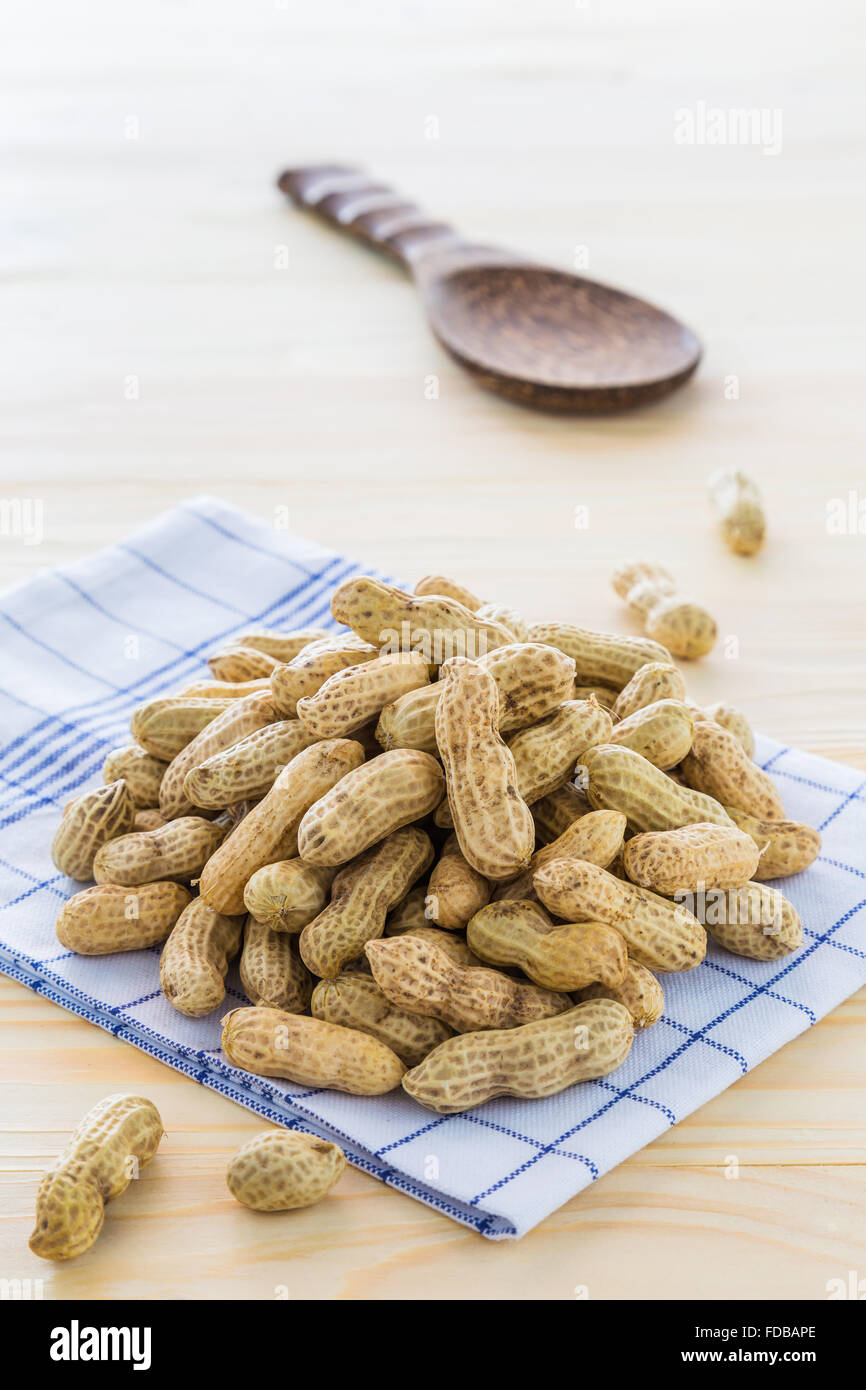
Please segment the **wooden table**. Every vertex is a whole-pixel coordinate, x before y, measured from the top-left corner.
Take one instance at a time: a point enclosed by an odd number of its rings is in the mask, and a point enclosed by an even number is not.
[[[862,195],[863,103],[854,68],[863,15],[844,0],[794,11],[780,0],[706,8],[556,0],[381,4],[117,6],[91,0],[85,14],[54,1],[18,10],[2,61],[11,233],[6,239],[3,397],[4,497],[42,501],[43,543],[0,535],[0,581],[7,585],[108,543],[192,493],[205,490],[408,577],[441,569],[537,618],[550,614],[596,626],[631,627],[607,581],[621,555],[663,559],[717,614],[727,644],[689,673],[694,696],[736,701],[765,732],[866,768],[863,533],[829,534],[827,504],[866,489],[854,422],[864,361],[854,327],[862,318]],[[826,1281],[866,1267],[866,991],[565,1207],[519,1243],[493,1245],[353,1170],[323,1206],[283,1217],[260,1217],[235,1205],[224,1188],[225,1157],[261,1125],[249,1114],[11,983],[0,983],[1,1277],[42,1278],[45,1297],[525,1298],[752,1297],[826,1297]],[[401,272],[288,209],[271,184],[282,163],[322,157],[359,161],[476,234],[640,291],[680,314],[706,338],[707,355],[695,383],[660,407],[620,418],[580,421],[532,415],[479,392],[435,347]],[[85,1109],[108,1091],[129,1088],[153,1097],[169,1130],[158,1158],[118,1204],[92,1253],[56,1271],[28,1254],[36,1176]],[[704,480],[719,463],[739,463],[764,485],[772,528],[765,554],[750,563],[729,555],[713,531]],[[676,111],[781,110],[783,149],[676,143]],[[739,1157],[739,1179],[724,1177],[728,1156]]]

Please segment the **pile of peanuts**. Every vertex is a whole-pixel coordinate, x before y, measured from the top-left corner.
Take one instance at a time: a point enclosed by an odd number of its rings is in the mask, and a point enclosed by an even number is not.
[[[240,951],[240,979],[250,1003],[223,1018],[222,1047],[229,1064],[253,1074],[366,1096],[402,1088],[421,1105],[447,1115],[502,1095],[534,1099],[607,1074],[624,1063],[636,1030],[651,1026],[663,1013],[662,975],[694,969],[704,958],[708,933],[728,951],[772,962],[802,945],[802,925],[792,904],[764,881],[802,872],[820,851],[818,832],[787,818],[774,783],[753,761],[753,735],[743,714],[723,704],[703,709],[688,699],[683,675],[658,639],[593,631],[558,622],[527,623],[516,611],[484,602],[451,579],[431,575],[409,593],[367,577],[349,578],[332,595],[339,631],[249,632],[209,658],[210,678],[135,710],[131,744],[108,755],[103,785],[69,803],[52,844],[54,863],[66,875],[96,882],[65,902],[56,925],[62,946],[87,956],[161,946],[160,979],[165,999],[185,1016],[202,1017],[223,1003],[228,965]],[[681,654],[696,655],[712,646],[716,626],[703,608],[676,597],[657,566],[620,566],[613,584]],[[278,1137],[237,1156],[235,1183],[251,1185]],[[335,1182],[340,1167],[327,1145],[327,1173]]]

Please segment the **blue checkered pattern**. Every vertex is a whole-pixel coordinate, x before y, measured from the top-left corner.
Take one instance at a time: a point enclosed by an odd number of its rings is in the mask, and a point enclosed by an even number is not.
[[[821,827],[825,845],[819,861],[785,888],[805,920],[806,941],[799,953],[773,964],[757,964],[711,948],[704,965],[687,975],[667,977],[665,1017],[636,1040],[628,1061],[614,1074],[539,1103],[498,1100],[464,1116],[440,1117],[418,1106],[401,1091],[381,1098],[359,1098],[252,1077],[229,1067],[219,1052],[220,1011],[202,1020],[189,1020],[171,1010],[159,992],[157,949],[100,959],[79,958],[60,949],[52,927],[62,901],[81,887],[54,871],[47,851],[64,802],[100,780],[101,763],[109,749],[127,741],[128,718],[135,705],[203,676],[203,655],[223,639],[251,626],[328,626],[330,590],[363,566],[251,520],[214,499],[198,498],[141,531],[130,541],[80,564],[43,575],[8,594],[0,606],[3,658],[0,844],[0,971],[278,1125],[308,1129],[338,1140],[356,1166],[492,1238],[518,1237],[582,1188],[701,1105],[832,1009],[866,980],[866,780],[860,772],[760,739],[758,758],[777,781],[790,814]],[[235,973],[229,977],[228,1005],[246,1002]]]

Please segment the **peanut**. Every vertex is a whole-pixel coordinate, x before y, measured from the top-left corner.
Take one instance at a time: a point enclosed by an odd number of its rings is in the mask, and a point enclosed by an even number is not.
[[[225,996],[225,978],[229,962],[240,949],[243,927],[243,917],[226,917],[214,912],[198,899],[193,899],[182,911],[164,945],[160,959],[160,984],[165,998],[178,1012],[193,1018],[203,1017],[221,1004]]]
[[[634,831],[666,830],[697,822],[728,826],[734,824],[720,803],[712,797],[680,785],[667,774],[656,768],[639,754],[619,745],[610,744],[597,746],[585,752],[578,770],[578,785],[584,790],[593,809],[613,809],[622,811],[627,817],[629,827]]]
[[[305,728],[319,739],[348,735],[366,724],[381,711],[382,707],[419,688],[428,685],[428,667],[423,657],[414,652],[397,652],[341,670],[329,677],[316,693],[297,702],[298,717]]]
[[[696,823],[675,830],[638,834],[626,844],[623,853],[624,866],[630,881],[664,896],[674,896],[681,892],[696,892],[703,888],[736,888],[751,879],[759,860],[757,846],[749,835],[735,828]]]
[[[254,648],[234,644],[211,655],[207,660],[212,674],[216,680],[224,680],[234,682],[243,682],[263,678],[269,679],[277,665],[282,664],[265,653]]]
[[[710,614],[692,601],[683,599],[678,595],[673,578],[662,566],[653,563],[626,561],[617,566],[612,579],[614,589],[642,619],[648,636],[661,643],[671,652],[679,657],[694,658],[707,654],[715,644],[718,627]]]
[[[269,629],[258,629],[240,634],[234,641],[237,646],[262,652],[273,658],[279,663],[287,663],[314,642],[326,639],[329,635],[322,629],[298,629],[288,633],[284,633]]]
[[[470,591],[455,581],[440,575],[424,576],[415,586],[414,595],[419,596],[435,595],[455,600],[473,613],[482,606],[482,600],[478,598]]]
[[[449,805],[461,851],[468,863],[485,878],[497,880],[512,876],[527,866],[534,847],[535,830],[531,812],[518,793],[515,758],[498,733],[499,698],[494,678],[478,664],[463,658],[453,658],[442,667],[444,687],[436,712],[436,737],[445,772]]]
[[[136,889],[112,884],[101,884],[86,889],[70,898],[62,908],[56,922],[56,935],[62,945],[79,955],[98,955],[142,949],[159,944],[167,938],[183,910],[193,900],[188,890],[175,882],[147,883]]]
[[[466,1034],[446,1040],[403,1078],[404,1090],[422,1105],[440,1113],[460,1113],[501,1094],[525,1099],[551,1096],[576,1083],[608,1075],[626,1060],[633,1040],[633,1025],[628,1009],[613,1000],[599,999],[577,1005],[557,1016],[506,1030]]]
[[[114,884],[131,887],[166,879],[186,881],[197,878],[226,835],[226,826],[194,816],[183,816],[151,831],[131,833],[110,841],[97,852],[93,865],[93,876],[98,884]]]
[[[398,935],[408,935],[439,948],[454,962],[462,967],[473,968],[483,966],[483,962],[468,946],[464,937],[449,931],[425,925],[411,927]]]
[[[296,755],[319,740],[297,720],[288,720],[270,724],[242,738],[228,747],[205,758],[186,773],[183,785],[185,795],[193,805],[210,809],[216,809],[264,796],[271,788],[277,776]]]
[[[536,872],[534,882],[539,898],[550,912],[571,922],[600,921],[617,929],[625,939],[630,956],[651,970],[666,973],[690,970],[700,964],[706,954],[706,934],[699,920],[685,908],[648,891],[624,882],[610,873],[587,862],[573,859],[549,862]]]
[[[563,703],[556,711],[534,725],[513,735],[507,741],[517,770],[517,790],[523,801],[529,805],[551,793],[570,780],[580,756],[591,746],[611,740],[613,726],[611,717],[593,697],[586,701],[575,700]]]
[[[299,950],[305,963],[320,978],[336,977],[348,962],[362,955],[366,942],[383,934],[388,911],[400,902],[414,882],[433,861],[433,848],[428,836],[414,825],[397,830],[340,871],[333,883],[331,903],[302,931]]]
[[[361,763],[364,753],[358,744],[347,740],[334,740],[316,744],[300,752],[277,777],[270,791],[246,816],[205,865],[199,887],[203,899],[217,911],[233,915],[243,911],[245,886],[252,874],[264,865],[286,856],[279,852],[281,842],[293,836],[311,805]]]
[[[227,1187],[237,1201],[254,1210],[271,1212],[305,1208],[322,1200],[336,1184],[346,1167],[346,1157],[337,1144],[300,1131],[275,1130],[259,1133],[244,1143],[230,1161],[227,1171]]]
[[[625,1006],[631,1015],[636,1031],[651,1026],[661,1018],[664,1010],[664,996],[662,986],[655,976],[644,966],[629,958],[625,976],[617,986],[609,986],[599,983],[591,984],[579,992],[580,1002],[591,999],[604,998],[615,1000]]]
[[[112,750],[105,759],[102,770],[103,780],[108,784],[120,779],[125,781],[136,810],[153,809],[159,805],[159,790],[162,777],[168,765],[165,761],[154,757],[143,749],[134,745],[130,745]]]
[[[754,734],[748,720],[738,709],[722,702],[718,702],[705,708],[702,712],[702,717],[713,721],[729,731],[737,738],[749,759],[753,758],[755,750],[755,741]]]
[[[253,873],[244,888],[244,902],[248,912],[259,921],[278,932],[298,933],[322,911],[326,904],[337,868],[319,868],[297,858],[267,864]]]
[[[585,794],[570,782],[545,797],[535,802],[531,808],[536,828],[537,841],[541,844],[547,844],[557,838],[575,821],[590,812],[591,808]]]
[[[323,979],[316,985],[311,1003],[313,1017],[364,1032],[384,1043],[409,1067],[416,1065],[437,1045],[451,1035],[451,1030],[438,1019],[420,1016],[395,1007],[386,997],[373,979],[364,975],[354,973],[341,975],[335,979]]]
[[[586,860],[606,869],[621,851],[627,822],[623,813],[607,810],[589,812],[571,824],[559,837],[534,853],[527,870],[512,882],[499,885],[493,894],[495,902],[513,899],[533,900],[537,897],[534,888],[534,873],[544,865],[557,859],[577,858]]]
[[[244,682],[218,681],[203,681],[194,682],[177,693],[175,699],[199,698],[241,699],[262,691],[271,690],[270,679],[261,678]]]
[[[137,708],[132,715],[130,727],[134,739],[149,753],[159,759],[169,762],[209,723],[230,706],[231,701],[224,698],[202,698],[170,697],[151,700]]]
[[[290,936],[275,931],[248,915],[243,934],[243,946],[240,963],[240,978],[244,990],[253,1005],[272,1008],[295,1014],[306,1012],[314,986],[313,978],[300,958],[296,945]]]
[[[313,1018],[260,1007],[247,1007],[232,1011],[223,1018],[222,1047],[228,1061],[233,1066],[256,1075],[283,1078],[301,1085],[327,1088],[358,1095],[377,1095],[387,1093],[399,1085],[406,1068],[391,1049],[368,1034]]]
[[[301,858],[323,867],[346,863],[389,834],[430,813],[438,804],[444,792],[444,780],[441,768],[434,758],[422,752],[401,749],[382,754],[347,775],[313,804],[303,817],[298,831],[298,845]]]
[[[460,966],[438,946],[408,933],[403,936],[369,941],[365,949],[377,985],[394,1005],[408,1012],[439,1019],[457,1032],[469,1032],[481,1029],[514,1027],[529,1021],[554,1015],[569,1007],[567,995],[516,981],[496,970]]]
[[[699,896],[696,906],[697,913],[714,940],[734,954],[762,961],[775,960],[800,948],[803,941],[803,931],[800,919],[792,904],[779,892],[760,883],[750,882],[734,890],[711,892]]]
[[[42,1258],[62,1261],[81,1254],[93,1245],[103,1226],[106,1204],[124,1192],[135,1174],[154,1157],[163,1133],[162,1120],[155,1106],[145,1098],[128,1095],[110,1095],[93,1107],[74,1130],[69,1144],[40,1182],[36,1202],[36,1225],[28,1243],[31,1251]]]
[[[727,807],[728,812],[739,828],[751,837],[759,850],[758,868],[748,877],[760,880],[781,878],[802,872],[814,861],[821,849],[821,836],[817,830],[805,824],[794,821],[758,819],[732,807]]]
[[[380,654],[376,647],[361,641],[354,633],[342,633],[311,643],[289,662],[276,668],[271,675],[270,684],[277,711],[285,718],[296,717],[298,700],[314,695],[331,675],[342,669],[374,659]]]
[[[517,642],[523,643],[528,641],[528,625],[522,615],[514,609],[505,606],[489,603],[484,603],[476,611],[476,616],[491,621],[507,628]]]
[[[526,727],[554,711],[570,694],[573,684],[574,663],[563,653],[539,643],[513,643],[495,649],[478,661],[495,680],[499,696],[498,728],[503,733]],[[375,735],[384,748],[409,747],[436,754],[435,713],[445,683],[441,680],[405,695],[382,709]]]
[[[512,900],[490,904],[475,915],[468,926],[467,939],[470,948],[483,960],[498,966],[517,966],[535,983],[548,989],[566,992],[578,990],[595,981],[614,986],[621,982],[626,972],[627,954],[625,940],[615,928],[599,923],[571,923],[554,925],[539,904],[531,901]]]
[[[607,742],[629,748],[660,769],[667,770],[679,764],[691,748],[693,735],[693,718],[686,704],[679,700],[664,699],[640,708],[617,724]]]
[[[450,835],[430,876],[425,903],[426,916],[430,921],[447,930],[458,930],[464,928],[471,917],[490,900],[490,883],[468,863],[460,851],[456,835]]]
[[[421,642],[427,660],[439,666],[451,655],[480,656],[493,649],[513,642],[513,636],[503,625],[482,619],[456,600],[437,595],[412,595],[368,577],[346,580],[332,595],[331,610],[333,618],[349,627],[362,639],[377,646],[386,643],[405,648],[404,636],[415,651]]]
[[[593,697],[603,709],[612,714],[619,692],[612,687],[597,685],[579,685],[575,682],[568,697],[571,700],[588,700]]]
[[[712,474],[708,482],[712,502],[718,515],[720,529],[725,542],[731,550],[740,555],[752,555],[761,549],[765,539],[766,521],[760,492],[756,484],[743,472],[735,468],[722,468]]]
[[[671,663],[659,662],[650,662],[638,670],[618,695],[613,707],[614,718],[624,720],[641,708],[664,699],[686,700],[686,687],[684,677],[677,667]]]
[[[759,819],[781,820],[785,814],[781,799],[771,777],[750,760],[735,735],[712,721],[699,721],[694,724],[692,747],[682,764],[682,771],[687,784],[693,789],[715,798],[723,805],[732,805]]]
[[[156,808],[136,812],[132,828],[136,832],[144,832],[157,829],[167,824],[165,819]]]
[[[107,785],[91,790],[76,798],[65,809],[51,845],[51,858],[60,872],[79,880],[89,879],[92,875],[94,860],[100,848],[113,837],[122,835],[133,828],[135,815],[135,805],[125,780],[120,779]]]
[[[544,623],[532,625],[529,630],[530,641],[545,643],[563,651],[575,660],[575,680],[578,685],[600,685],[621,690],[644,664],[658,662],[670,663],[670,652],[659,643],[645,639],[584,629],[569,624]]]
[[[178,753],[169,765],[162,779],[159,795],[159,809],[166,819],[190,814],[193,804],[185,792],[185,780],[187,773],[213,755],[231,747],[247,735],[267,727],[276,717],[271,691],[262,691],[244,699],[231,702],[226,710],[211,722]]]

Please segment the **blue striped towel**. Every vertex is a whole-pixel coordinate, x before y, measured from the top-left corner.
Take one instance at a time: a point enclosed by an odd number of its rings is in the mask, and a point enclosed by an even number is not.
[[[805,922],[805,945],[795,955],[771,964],[752,963],[711,946],[707,960],[692,974],[666,977],[663,1021],[637,1036],[629,1059],[615,1074],[534,1103],[500,1099],[463,1115],[442,1117],[422,1108],[401,1091],[379,1098],[361,1098],[253,1077],[228,1066],[219,1049],[221,1009],[203,1020],[190,1020],[171,1010],[159,991],[157,949],[102,959],[77,957],[59,948],[53,925],[62,901],[81,887],[54,871],[48,850],[64,802],[98,781],[107,750],[127,741],[128,719],[135,705],[202,677],[204,653],[245,627],[330,625],[329,595],[338,582],[365,569],[357,563],[260,523],[211,498],[198,498],[144,528],[129,541],[67,568],[43,574],[9,593],[1,603],[4,679],[0,768],[4,789],[0,870],[0,971],[278,1125],[312,1130],[340,1142],[354,1165],[493,1239],[520,1236],[585,1186],[693,1111],[816,1021],[866,981],[866,780],[861,772],[760,739],[757,757],[777,781],[790,814],[820,827],[825,847],[814,867],[785,886]],[[235,974],[229,977],[228,1007],[246,1002]]]

